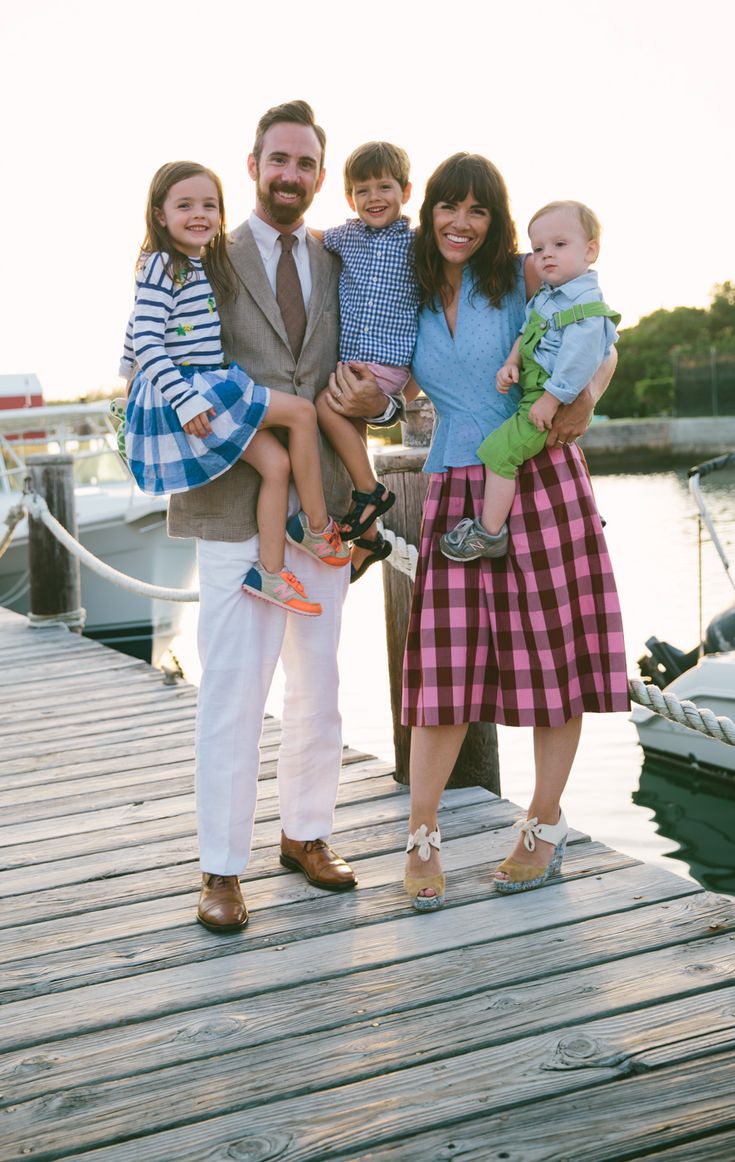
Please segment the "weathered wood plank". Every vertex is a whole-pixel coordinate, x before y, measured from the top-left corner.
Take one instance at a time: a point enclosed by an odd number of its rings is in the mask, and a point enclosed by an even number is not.
[[[186,895],[105,910],[89,917],[78,917],[74,926],[63,920],[8,929],[0,933],[0,961],[4,962],[0,993],[3,1002],[143,971],[148,964],[160,968],[181,964],[196,957],[230,955],[231,946],[215,939],[204,944],[193,923],[194,901],[191,891]],[[332,903],[308,884],[313,906],[296,914],[282,905],[295,902],[290,892],[295,877],[296,899],[304,899],[303,877],[277,875],[250,885],[247,894],[253,917],[247,945],[249,950],[277,941],[283,943],[353,927],[368,911],[372,923],[400,917],[406,913],[406,902],[400,887],[399,860],[390,857],[381,870],[381,882],[369,888],[362,879],[359,896],[351,893]],[[631,865],[629,858],[593,843],[573,846],[565,875],[567,882],[578,876],[596,876]],[[469,869],[458,869],[453,875],[455,906],[485,899],[490,891],[490,872],[496,861],[479,877],[475,860]],[[363,866],[356,860],[357,875],[363,876]]]
[[[136,1105],[136,1126],[147,1127],[163,1114],[176,1129],[135,1137],[136,1157],[142,1161],[201,1159],[205,1140],[208,1155],[226,1157],[235,1132],[240,1154],[252,1143],[248,1158],[271,1157],[274,1138],[288,1144],[288,1162],[328,1157],[347,1146],[353,1158],[387,1140],[447,1125],[464,1123],[491,1105],[498,1112],[539,1102],[548,1110],[549,1099],[583,1093],[592,1100],[604,1090],[612,1116],[618,1085],[635,1069],[645,1069],[649,1045],[659,1049],[671,1064],[691,1063],[696,1078],[698,1059],[720,1044],[723,1060],[735,1060],[735,1016],[718,992],[639,1010],[633,1023],[626,1014],[511,1042],[512,1052],[504,1045],[470,1050],[432,1063],[406,1065],[421,1058],[426,1036],[425,1018],[417,1029],[415,1013],[392,1024],[386,1020],[320,1037],[328,1059],[308,1053],[312,1040],[307,1036],[291,1042],[274,1064],[273,1048],[250,1050],[245,1061],[237,1054],[218,1057],[216,1080],[198,1075],[180,1078],[180,1085],[159,1104],[154,1090],[167,1071],[160,1071]],[[59,1152],[71,1145],[110,1143],[109,1158],[124,1157],[115,1141],[121,1130],[120,1106],[125,1100],[128,1083],[123,1079],[108,1087],[113,1105],[109,1111],[86,1092],[79,1093],[80,1111],[69,1109],[63,1128],[45,1135],[32,1127],[17,1140],[24,1152]],[[192,1117],[210,1098],[214,1087],[221,1102],[229,1089],[230,1111],[195,1124]],[[19,1107],[23,1117],[37,1111],[39,1121],[52,1103],[40,1099]],[[321,1073],[330,1069],[340,1083],[314,1091]],[[508,1120],[515,1135],[522,1115],[506,1119],[505,1140],[509,1140]],[[575,1120],[574,1159],[580,1158]],[[276,1085],[284,1095],[270,1100]],[[263,1139],[269,1142],[269,1153],[262,1154]],[[721,1101],[721,1086],[715,1086],[715,1099]],[[451,1036],[451,1021],[441,1032]],[[441,1093],[441,1101],[426,1098]],[[651,1075],[662,1080],[663,1070]]]
[[[485,1114],[478,1108],[472,1120],[424,1134],[396,1133],[393,1141],[356,1155],[348,1145],[345,1152],[329,1155],[337,1162],[360,1158],[362,1162],[422,1162],[430,1159],[461,1157],[462,1162],[489,1162],[504,1158],[519,1162],[638,1162],[642,1159],[668,1157],[652,1150],[667,1143],[692,1146],[697,1138],[717,1144],[719,1128],[733,1132],[732,1079],[735,1068],[735,1053],[727,1052],[675,1066],[646,1075],[637,1074],[600,1087],[515,1108],[510,1116]],[[266,1136],[259,1143],[247,1125],[247,1118],[234,1116],[232,1126],[246,1132],[232,1135],[233,1148],[244,1147],[249,1136],[254,1145],[253,1162],[266,1162],[271,1156]],[[156,1152],[162,1143],[135,1142],[136,1154],[128,1153],[126,1158],[149,1162],[166,1157]],[[288,1135],[276,1133],[271,1141],[280,1141],[287,1162],[295,1162]],[[105,1162],[116,1162],[126,1157],[124,1144],[117,1158],[106,1149]],[[174,1153],[178,1162],[194,1162],[194,1155]],[[211,1136],[207,1146],[213,1150],[219,1146],[219,1136]],[[82,1154],[79,1161],[90,1162],[99,1155]],[[690,1155],[684,1152],[679,1156],[689,1162]],[[732,1156],[725,1155],[722,1162],[732,1162]]]
[[[100,812],[105,818],[105,826],[94,818],[95,813],[77,817],[72,825],[67,817],[63,830],[69,833],[56,838],[45,838],[41,847],[29,824],[23,842],[0,847],[0,869],[31,866],[37,862],[74,858],[87,853],[119,849],[167,836],[195,835],[194,798],[186,795],[180,805],[165,800],[139,808],[132,804],[117,811]],[[375,806],[369,802],[353,806],[354,819],[348,826],[382,825],[399,817],[405,817],[405,794],[397,787],[392,798],[380,799]],[[273,799],[266,799],[258,807],[258,815],[269,821],[277,819]],[[488,794],[481,789],[467,789],[470,796],[469,802],[476,802],[479,810],[490,806],[481,799]],[[344,810],[338,808],[335,832],[348,825]],[[267,842],[275,842],[272,835]]]
[[[548,925],[549,912],[558,907],[560,927],[610,912],[691,894],[699,890],[693,885],[661,870],[638,865],[604,875],[554,885],[511,902],[492,894],[482,901],[444,910],[431,917],[431,949],[427,949],[427,919],[410,913],[407,907],[399,919],[367,924],[326,935],[248,950],[246,933],[229,940],[201,931],[201,950],[228,947],[227,973],[213,973],[211,965],[197,960],[182,967],[155,970],[66,992],[63,1006],[55,994],[4,1004],[0,1029],[0,1051],[93,1030],[100,1027],[236,999],[263,991],[263,986],[277,982],[280,988],[318,978],[336,980],[360,969],[423,956],[429,951],[463,948],[512,934],[539,933]],[[311,905],[329,917],[336,902],[323,896]],[[563,943],[567,932],[550,928],[552,942]]]
[[[242,1051],[280,1039],[285,1028],[291,1037],[344,1027],[357,1019],[364,1025],[394,1013],[420,1011],[428,1024],[438,1022],[441,1005],[459,1006],[458,1019],[475,1023],[475,1037],[484,1036],[486,1043],[503,1044],[509,1039],[618,1012],[730,984],[731,943],[725,936],[714,937],[617,960],[620,945],[607,944],[607,959],[590,966],[583,958],[591,953],[588,932],[577,941],[577,925],[569,929],[567,971],[559,972],[555,950],[547,944],[539,950],[533,934],[507,937],[494,943],[429,955],[421,961],[419,973],[413,960],[391,965],[391,990],[385,988],[385,968],[362,970],[342,980],[338,992],[318,981],[250,996],[245,1003],[232,1002],[40,1045],[29,1051],[11,1052],[0,1058],[0,1087],[4,1102],[10,1103],[75,1086],[85,1086],[166,1066],[186,1064],[187,1068],[211,1055]],[[443,1055],[439,1041],[426,1052]],[[609,934],[598,925],[605,939]]]

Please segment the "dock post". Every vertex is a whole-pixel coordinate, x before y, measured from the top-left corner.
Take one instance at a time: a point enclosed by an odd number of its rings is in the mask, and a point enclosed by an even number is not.
[[[72,630],[81,633],[84,626],[85,612],[81,607],[80,563],[78,559],[66,550],[39,519],[29,514],[29,543],[30,603],[29,624],[39,627],[52,621],[63,622]],[[77,534],[73,473],[73,456],[64,454],[34,454],[26,457],[25,463],[29,470],[33,492],[44,498],[52,515],[77,539]]]
[[[397,495],[396,503],[383,517],[384,526],[409,544],[418,545],[422,509],[429,478],[422,470],[430,441],[433,410],[429,400],[421,398],[408,405],[406,424],[402,425],[403,444],[386,446],[375,453],[374,466],[377,478]],[[389,676],[397,782],[408,785],[409,779],[410,729],[401,725],[402,663],[414,580],[392,566],[389,558],[383,565],[384,598]],[[500,795],[496,727],[491,724],[471,724],[449,781],[448,787],[481,786]]]

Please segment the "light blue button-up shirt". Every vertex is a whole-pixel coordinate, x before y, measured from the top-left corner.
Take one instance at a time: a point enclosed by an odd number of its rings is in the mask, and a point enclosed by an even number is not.
[[[442,472],[450,468],[481,464],[476,451],[483,439],[516,411],[520,400],[520,390],[516,385],[505,395],[496,390],[496,374],[507,358],[523,322],[526,294],[523,273],[523,255],[517,258],[518,279],[515,287],[503,299],[499,307],[494,307],[476,291],[469,265],[463,271],[455,335],[451,334],[441,307],[434,311],[427,307],[420,312],[417,341],[412,366],[413,377],[434,404],[436,416],[432,442],[424,468],[425,472]]]
[[[524,330],[533,309],[550,323],[534,352],[534,359],[550,376],[543,388],[564,404],[571,403],[588,383],[617,340],[616,328],[610,319],[602,317],[589,318],[557,329],[552,318],[558,312],[579,304],[603,300],[595,271],[589,271],[554,289],[545,282],[527,306]]]

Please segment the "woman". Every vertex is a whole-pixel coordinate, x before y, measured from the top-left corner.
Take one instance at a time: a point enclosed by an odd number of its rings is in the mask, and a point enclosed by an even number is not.
[[[621,619],[615,585],[584,459],[574,441],[587,427],[593,404],[608,384],[615,362],[614,355],[573,405],[559,409],[546,448],[520,469],[516,499],[509,520],[510,545],[507,557],[455,563],[441,555],[439,538],[463,518],[481,516],[485,472],[475,452],[481,441],[518,407],[517,388],[504,396],[495,390],[495,377],[520,330],[526,300],[537,288],[531,265],[519,255],[503,178],[486,158],[462,153],[447,159],[429,179],[416,238],[416,264],[422,307],[412,370],[416,381],[435,405],[437,420],[425,468],[432,475],[424,508],[417,572],[405,654],[403,723],[412,727],[410,768],[411,806],[405,887],[414,908],[423,912],[443,906],[445,885],[439,855],[438,805],[471,721],[534,727],[535,791],[515,849],[496,871],[496,889],[506,893],[543,886],[560,866],[568,830],[559,804],[578,746],[583,711],[625,711],[629,705]],[[338,390],[350,387],[350,372],[341,368]]]

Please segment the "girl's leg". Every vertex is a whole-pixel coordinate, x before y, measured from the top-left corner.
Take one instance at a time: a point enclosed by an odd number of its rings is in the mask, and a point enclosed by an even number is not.
[[[270,402],[263,427],[268,428],[276,427],[285,428],[289,435],[288,453],[290,457],[291,467],[301,506],[307,517],[310,529],[314,532],[320,532],[326,528],[329,519],[324,498],[318,440],[318,431],[315,407],[310,401],[273,390],[270,395]]]
[[[411,734],[410,773],[410,793],[411,797],[409,829],[412,834],[424,823],[430,832],[436,829],[439,802],[450,776],[468,729],[467,724],[445,726],[413,727]],[[433,875],[441,872],[440,854],[431,848],[429,861],[419,860],[418,849],[407,854],[406,871],[412,875]],[[430,895],[436,894],[429,888],[425,894]]]
[[[486,466],[485,473],[485,487],[481,523],[486,530],[493,535],[497,535],[506,521],[514,501],[516,490],[516,481],[498,475]]]
[[[279,573],[284,567],[285,534],[291,461],[288,452],[271,432],[264,432],[261,428],[253,438],[241,458],[255,469],[261,478],[256,510],[260,550],[260,562],[268,572]]]
[[[561,797],[569,777],[580,739],[582,720],[581,716],[571,719],[561,727],[534,727],[535,789],[528,811],[528,818],[537,817],[540,823],[554,825],[559,822]],[[536,841],[534,852],[528,851],[521,838],[510,856],[528,865],[537,865],[541,869],[547,866],[553,851],[553,845],[540,840]],[[508,879],[504,873],[498,873],[497,878]]]

